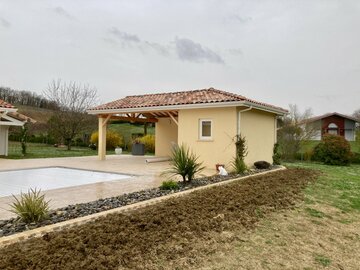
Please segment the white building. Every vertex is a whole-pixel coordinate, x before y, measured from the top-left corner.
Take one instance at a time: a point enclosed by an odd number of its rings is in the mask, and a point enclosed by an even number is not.
[[[7,156],[8,154],[8,139],[9,127],[12,126],[22,126],[27,122],[35,123],[33,122],[36,122],[32,119],[28,117],[17,112],[17,108],[14,106],[0,99],[0,156]]]

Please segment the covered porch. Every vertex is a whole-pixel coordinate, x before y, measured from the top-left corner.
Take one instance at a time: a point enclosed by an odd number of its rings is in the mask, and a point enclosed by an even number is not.
[[[113,112],[103,113],[97,114],[98,120],[98,156],[99,160],[106,160],[106,137],[108,124],[112,121],[122,121],[132,123],[142,123],[145,125],[149,123],[155,123],[155,156],[160,157],[165,157],[171,155],[172,146],[178,143],[178,110],[164,110],[136,111],[129,109],[129,111]]]

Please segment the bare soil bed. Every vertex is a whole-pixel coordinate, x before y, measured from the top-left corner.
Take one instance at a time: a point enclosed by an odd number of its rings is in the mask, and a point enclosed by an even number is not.
[[[186,196],[176,198],[154,205],[124,214],[114,214],[90,223],[62,231],[48,234],[42,237],[15,244],[0,249],[0,269],[161,269],[161,264],[174,269],[193,268],[201,261],[202,256],[214,252],[212,245],[216,239],[213,235],[234,231],[240,228],[249,229],[253,228],[257,222],[269,212],[292,207],[302,196],[302,191],[308,183],[316,178],[317,173],[311,170],[299,169],[291,169],[262,176],[257,176],[226,185],[195,192]],[[228,241],[234,241],[234,237],[230,237]]]

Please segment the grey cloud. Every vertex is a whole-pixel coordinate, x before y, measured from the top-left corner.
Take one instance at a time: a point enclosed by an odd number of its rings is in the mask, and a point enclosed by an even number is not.
[[[229,49],[228,52],[233,55],[243,55],[243,51],[241,49],[237,48],[231,48],[233,49]]]
[[[76,18],[69,13],[63,8],[59,6],[57,8],[56,6],[53,10],[55,13],[68,19],[74,19]]]
[[[138,43],[141,42],[141,41],[137,35],[130,34],[119,30],[118,28],[114,27],[110,29],[109,32],[118,39],[124,42],[134,42]]]
[[[116,42],[116,41],[120,41],[122,46],[127,45],[136,45],[137,48],[143,52],[148,48],[149,48],[160,54],[164,56],[168,56],[170,54],[169,49],[165,46],[155,42],[145,41],[147,40],[141,40],[137,35],[128,33],[120,30],[116,27],[112,27],[109,31],[116,40],[112,38],[104,38],[103,40],[108,43],[113,44],[117,43]]]
[[[252,17],[246,16],[241,16],[237,14],[233,14],[231,15],[230,15],[228,19],[231,21],[235,21],[241,23],[247,23],[251,21],[252,21]]]
[[[180,59],[185,61],[200,62],[204,61],[204,60],[209,62],[223,64],[224,62],[220,55],[209,49],[205,47],[204,47],[200,44],[193,41],[189,39],[183,38],[176,38],[175,41],[175,45],[177,54]]]
[[[159,53],[165,56],[168,56],[170,53],[168,48],[167,47],[157,43],[145,41],[145,43],[146,45],[154,50]]]
[[[4,28],[8,28],[11,27],[11,23],[5,19],[0,17],[0,25],[4,27]]]

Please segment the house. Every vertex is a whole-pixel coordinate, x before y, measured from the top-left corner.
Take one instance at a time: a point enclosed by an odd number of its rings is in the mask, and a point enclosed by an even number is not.
[[[312,126],[314,130],[311,140],[321,140],[324,134],[330,134],[339,135],[343,137],[349,141],[355,141],[356,131],[356,124],[358,123],[358,119],[350,116],[345,115],[335,112],[329,113],[319,116],[314,117],[306,120],[306,124]]]
[[[105,160],[106,128],[107,122],[112,119],[134,122],[150,122],[155,123],[155,156],[161,157],[170,155],[174,144],[185,144],[195,152],[207,168],[215,168],[215,164],[223,164],[229,167],[236,154],[235,137],[240,134],[246,138],[248,153],[245,162],[252,165],[254,161],[263,160],[272,162],[273,147],[276,140],[276,117],[286,114],[287,110],[261,102],[249,99],[244,96],[210,88],[199,90],[130,96],[104,104],[88,110],[88,113],[97,115],[99,120],[99,134],[98,155],[101,160]]]
[[[22,126],[26,123],[29,122],[33,123],[36,122],[32,119],[24,115],[17,112],[17,108],[14,106],[0,99],[0,156],[7,156],[8,154],[8,135],[9,127],[12,126]]]

